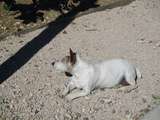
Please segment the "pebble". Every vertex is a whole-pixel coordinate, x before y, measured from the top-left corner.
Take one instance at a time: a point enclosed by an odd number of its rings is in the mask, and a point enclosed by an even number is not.
[[[160,40],[156,45],[156,47],[160,47]]]
[[[39,66],[35,64],[34,67],[39,67]]]
[[[5,87],[2,83],[1,87],[4,88]]]
[[[157,73],[152,73],[152,76],[155,76],[156,74]]]
[[[114,108],[112,111],[113,114],[117,112],[116,111]]]
[[[148,41],[149,44],[153,43],[153,41]]]
[[[82,112],[85,112],[85,109],[83,107]]]
[[[19,43],[23,43],[25,41],[22,40],[20,41],[19,42]]]
[[[100,109],[96,107],[92,109],[94,109],[94,112],[98,112],[99,110]]]
[[[20,24],[19,29],[24,29],[25,27],[21,25]]]
[[[40,111],[36,109],[35,111],[35,115],[36,114]]]
[[[22,23],[18,21],[17,23],[16,21],[14,25],[20,25]]]
[[[109,104],[112,104],[112,101],[111,100],[106,102]]]
[[[101,101],[100,99],[100,103],[103,104],[106,102],[102,99]]]
[[[144,43],[145,41],[144,37],[143,39],[142,37],[141,39],[136,42]]]
[[[77,119],[81,117],[81,113],[75,113],[75,119]]]
[[[63,34],[67,34],[67,31],[65,30],[64,29]]]
[[[69,114],[65,114],[64,116],[64,120],[68,120],[72,119],[72,116]]]
[[[9,50],[7,49],[4,51],[9,52]]]
[[[88,117],[84,117],[83,120],[89,120],[89,118]]]
[[[144,98],[142,98],[143,103],[146,103],[148,101]]]

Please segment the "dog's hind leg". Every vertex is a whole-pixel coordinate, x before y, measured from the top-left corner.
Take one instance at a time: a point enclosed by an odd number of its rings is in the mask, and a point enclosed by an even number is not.
[[[128,73],[127,71],[124,77],[127,83],[133,86],[135,86],[137,83],[137,78],[136,71],[134,70],[130,70]]]
[[[128,93],[138,88],[138,85],[136,80],[137,80],[136,74],[132,74],[128,73],[127,75],[126,73],[125,80],[128,84],[128,86],[125,86],[121,88],[125,90],[122,90],[126,93]]]

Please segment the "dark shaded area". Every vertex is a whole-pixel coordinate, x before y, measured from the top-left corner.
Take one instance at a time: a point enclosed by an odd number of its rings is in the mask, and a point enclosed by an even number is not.
[[[28,24],[32,22],[36,23],[38,19],[39,20],[43,21],[44,19],[43,14],[44,16],[44,13],[35,11],[30,11],[32,12],[21,12],[21,15],[17,17],[14,18],[16,19],[23,20],[24,25],[25,24]]]
[[[0,65],[0,83],[4,82],[6,80],[19,69],[31,59],[38,51],[46,45],[60,32],[66,27],[74,20],[76,15],[81,11],[86,10],[92,7],[95,7],[95,4],[96,0],[91,0],[90,2],[90,6],[86,7],[82,7],[83,5],[84,4],[80,4],[77,8],[72,9],[71,11],[64,15],[59,16],[54,22],[49,23],[47,28],[43,31],[36,37],[34,38],[24,46],[16,53],[11,57],[4,62],[4,63]]]
[[[126,86],[131,85],[124,79],[126,78],[123,78],[120,83],[122,86]]]
[[[40,11],[45,10],[53,10],[60,11],[59,7],[59,3],[58,0],[51,0],[45,3],[42,3],[44,2],[37,4],[39,3],[35,4],[37,3],[31,4],[16,4],[12,7],[11,11],[17,11],[21,14],[18,16],[14,18],[17,19],[23,20],[24,25],[25,24],[28,24],[32,22],[36,23],[38,19],[39,21],[39,18],[42,22],[44,19],[43,15],[45,15],[41,12],[38,11],[42,10]]]
[[[15,11],[21,14],[18,16],[14,18],[17,19],[23,20],[24,25],[25,24],[28,24],[32,22],[35,23],[36,23],[38,19],[39,20],[43,21],[44,19],[43,13],[38,11],[49,10],[54,10],[60,12],[61,14],[65,14],[63,13],[64,9],[68,12],[75,8],[76,7],[76,9],[80,9],[79,8],[82,10],[87,8],[94,7],[96,6],[94,0],[79,0],[80,2],[80,3],[81,9],[78,5],[77,7],[71,6],[73,7],[69,8],[67,6],[67,2],[70,0],[31,0],[34,2],[30,4],[16,4],[15,0],[6,0],[8,1],[12,1],[13,3],[4,2],[10,4],[7,6],[11,6],[10,11]],[[91,3],[93,3],[94,1],[94,4]],[[63,5],[63,9],[62,7]]]

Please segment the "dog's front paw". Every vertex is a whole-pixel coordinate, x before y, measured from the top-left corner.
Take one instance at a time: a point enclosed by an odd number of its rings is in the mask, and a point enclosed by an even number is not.
[[[74,99],[71,95],[67,95],[66,97],[65,95],[65,99],[69,102],[73,100]]]
[[[65,90],[62,92],[62,96],[66,96],[69,92]]]

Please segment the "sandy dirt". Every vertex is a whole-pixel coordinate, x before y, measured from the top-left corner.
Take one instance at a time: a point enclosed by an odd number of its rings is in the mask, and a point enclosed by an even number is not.
[[[160,102],[160,33],[160,0],[136,0],[129,5],[87,15],[76,19],[60,33],[50,42],[41,49],[26,63],[11,76],[0,85],[0,115],[2,120],[138,120],[141,116],[154,107]],[[69,48],[72,48],[80,53],[84,59],[96,59],[100,60],[116,58],[123,58],[128,60],[139,68],[142,73],[143,77],[142,79],[138,81],[139,88],[128,93],[118,88],[93,91],[91,95],[74,100],[71,102],[67,102],[60,97],[64,87],[64,83],[67,77],[54,71],[51,64],[55,59],[59,59],[68,53]],[[5,41],[0,41],[0,64],[4,63],[9,57],[13,55],[35,37],[39,35],[46,28],[44,28],[18,37],[14,36],[8,36]],[[18,62],[22,62],[20,58]]]

